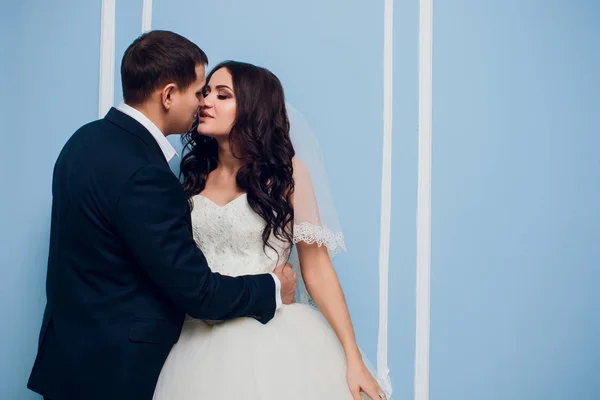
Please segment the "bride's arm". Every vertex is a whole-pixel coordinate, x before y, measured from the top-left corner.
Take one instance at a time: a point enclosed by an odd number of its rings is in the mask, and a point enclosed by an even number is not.
[[[294,232],[302,276],[308,292],[319,309],[334,330],[343,347],[347,361],[347,379],[349,387],[354,399],[360,399],[360,392],[363,391],[372,399],[380,398],[381,389],[366,367],[364,363],[356,342],[354,331],[348,309],[342,289],[328,253],[328,248],[325,244],[319,245],[315,237],[307,237],[300,232]],[[310,175],[305,165],[293,159],[294,191],[291,200],[294,211],[294,220],[295,228],[303,224],[313,226],[316,230],[323,229],[318,203]]]
[[[348,362],[358,361],[362,362],[362,358],[356,342],[354,331],[343,292],[336,273],[331,262],[326,245],[320,245],[314,240],[295,240],[299,258],[301,271],[307,290],[315,303],[336,333],[344,349]],[[318,230],[322,228],[318,202],[309,171],[305,163],[294,158],[292,159],[293,167],[294,189],[293,194],[290,198],[291,204],[294,210],[294,236],[301,236],[295,229],[302,224],[308,224]]]
[[[307,290],[315,303],[336,333],[344,349],[346,357],[349,363],[356,361],[362,362],[362,358],[356,342],[354,331],[343,292],[336,273],[332,265],[326,246],[317,244],[315,239],[313,243],[307,243],[314,240],[303,241],[296,241],[301,271]],[[307,223],[317,229],[321,228],[321,220],[318,203],[309,171],[304,163],[294,158],[293,163],[294,191],[290,199],[294,212],[294,230],[301,224]],[[294,231],[295,236],[299,233]]]
[[[360,392],[364,392],[372,399],[386,399],[379,385],[368,370],[364,363],[356,342],[354,331],[342,289],[336,273],[332,265],[325,246],[319,247],[317,243],[310,244],[301,241],[297,246],[302,275],[306,288],[315,303],[336,333],[343,347],[347,361],[347,381],[354,400],[361,400]]]
[[[300,242],[297,246],[302,275],[308,292],[319,309],[328,321],[338,337],[343,347],[348,363],[357,362],[362,362],[362,358],[356,342],[355,335],[345,298],[339,280],[328,255],[326,247],[315,243],[311,244]]]

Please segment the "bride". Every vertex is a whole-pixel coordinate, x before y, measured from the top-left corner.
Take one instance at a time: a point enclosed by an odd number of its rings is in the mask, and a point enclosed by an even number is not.
[[[292,139],[283,89],[277,77],[267,70],[247,63],[228,61],[217,65],[209,75],[203,92],[204,104],[199,111],[197,127],[183,137],[188,151],[182,162],[181,172],[192,209],[192,221],[195,240],[215,272],[232,276],[270,272],[279,264],[294,256],[298,257],[301,279],[297,298],[307,304],[285,305],[266,326],[249,317],[227,321],[203,321],[186,318],[179,341],[172,349],[160,375],[153,400],[227,399],[232,400],[380,399],[386,396],[365,364],[357,344],[344,296],[330,259],[344,246],[343,235],[336,225],[336,216],[326,185],[324,171],[318,169],[320,160],[314,161],[318,146],[310,146],[304,155],[297,151],[307,139],[304,130],[293,122],[292,130],[299,128],[300,137]]]

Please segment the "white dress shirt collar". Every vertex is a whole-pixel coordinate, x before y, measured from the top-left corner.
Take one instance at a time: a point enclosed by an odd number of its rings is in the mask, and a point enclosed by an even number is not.
[[[154,138],[159,146],[167,162],[171,161],[172,158],[178,155],[175,149],[156,125],[142,113],[136,109],[124,103],[121,103],[115,108],[134,119],[146,128]]]

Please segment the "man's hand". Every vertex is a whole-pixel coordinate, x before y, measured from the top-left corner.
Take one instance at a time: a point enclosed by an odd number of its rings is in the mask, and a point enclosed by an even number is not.
[[[296,280],[297,276],[295,272],[293,272],[291,263],[277,266],[273,272],[281,282],[281,297],[282,303],[287,305],[295,303]]]

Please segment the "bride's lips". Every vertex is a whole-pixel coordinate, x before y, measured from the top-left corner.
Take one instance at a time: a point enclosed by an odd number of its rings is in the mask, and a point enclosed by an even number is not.
[[[207,112],[205,111],[200,111],[199,116],[201,118],[215,118]]]

